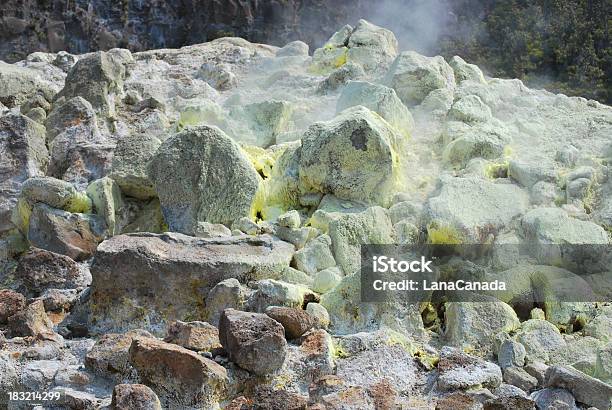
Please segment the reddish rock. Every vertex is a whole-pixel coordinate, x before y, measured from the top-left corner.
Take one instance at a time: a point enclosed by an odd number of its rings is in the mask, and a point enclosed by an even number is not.
[[[73,260],[67,256],[41,249],[33,248],[20,258],[15,275],[22,280],[26,288],[36,296],[47,289],[73,289],[87,286],[90,278],[84,277],[78,264]]]
[[[121,410],[125,409],[134,410],[162,410],[161,404],[155,392],[145,385],[139,384],[119,384],[114,387],[112,396],[111,409]]]
[[[24,308],[26,304],[26,300],[24,296],[20,293],[7,289],[0,289],[0,324],[6,324],[9,317],[15,314]]]
[[[43,301],[39,300],[36,300],[22,310],[8,318],[8,326],[9,332],[13,337],[20,336],[35,336],[42,333],[52,332],[53,324],[45,312]]]
[[[176,344],[191,350],[200,351],[209,351],[221,348],[218,329],[209,323],[197,321],[189,322],[176,321],[171,323],[167,330],[167,335],[164,341],[170,343]]]
[[[304,310],[295,308],[278,306],[271,306],[266,309],[265,314],[280,323],[285,328],[285,335],[287,339],[295,339],[301,336],[309,330],[314,327],[315,323],[314,319]]]

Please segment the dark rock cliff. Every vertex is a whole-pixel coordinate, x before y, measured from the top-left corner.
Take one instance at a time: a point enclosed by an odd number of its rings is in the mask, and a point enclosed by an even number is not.
[[[189,44],[205,42],[223,36],[240,36],[255,42],[281,45],[293,40],[300,39],[314,45],[320,44],[351,16],[355,16],[372,3],[362,0],[345,0],[332,2],[323,0],[78,0],[3,0],[0,9],[0,59],[12,62],[23,58],[33,51],[55,51],[66,50],[72,53],[79,53],[122,46],[134,51],[167,47],[174,48]]]

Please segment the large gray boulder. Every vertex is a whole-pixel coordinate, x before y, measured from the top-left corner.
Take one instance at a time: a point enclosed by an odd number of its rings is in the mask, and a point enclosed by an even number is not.
[[[351,81],[343,89],[336,106],[336,111],[340,112],[350,107],[361,105],[377,113],[404,135],[410,135],[414,125],[414,121],[410,112],[398,97],[394,90],[383,85],[362,81]]]
[[[438,364],[438,371],[437,388],[443,391],[458,390],[456,389],[467,390],[475,387],[496,388],[502,383],[502,373],[500,368],[495,364],[464,353],[460,350],[448,347],[444,347],[440,352],[440,360]]]
[[[607,233],[603,228],[592,222],[579,220],[571,217],[563,210],[559,208],[536,208],[526,213],[523,218],[521,223],[525,236],[532,242],[543,244],[609,244],[609,239]]]
[[[226,309],[221,316],[219,327],[219,335],[221,343],[232,361],[241,367],[257,375],[266,375],[274,372],[282,367],[287,353],[287,343],[285,339],[285,330],[280,323],[264,314],[244,312],[231,309]]]
[[[384,205],[388,202],[398,183],[399,166],[398,161],[398,153],[401,148],[402,136],[374,113],[363,106],[348,108],[329,122],[318,122],[310,126],[303,137],[299,170],[300,189],[304,193],[314,192],[329,193],[343,199],[355,200]]]
[[[261,178],[239,146],[230,138],[216,127],[200,126],[182,131],[164,142],[151,162],[149,175],[153,181],[162,206],[162,210],[171,231],[193,234],[198,222],[222,223],[229,225],[235,220],[250,214],[255,197]]]
[[[99,51],[88,55],[78,60],[76,64],[70,69],[66,78],[64,89],[58,94],[58,98],[64,97],[68,99],[74,97],[81,96],[90,103],[98,113],[104,116],[113,116],[115,112],[115,96],[120,96],[122,92],[123,82],[127,75],[127,66],[133,59],[128,51],[115,49],[108,52]]]
[[[52,86],[41,78],[36,71],[27,68],[5,63],[0,60],[0,103],[10,108],[18,106],[24,103],[34,96],[38,95],[44,97],[47,101],[51,101],[55,92]]]
[[[517,186],[509,184],[498,184],[475,178],[460,178],[446,177],[441,180],[441,186],[435,195],[428,200],[425,210],[428,226],[429,241],[433,243],[482,243],[490,235],[494,236],[514,219],[526,212],[529,202],[528,195]]]
[[[432,91],[439,89],[453,89],[455,86],[455,77],[453,69],[446,62],[443,57],[439,56],[433,57],[427,57],[419,54],[413,51],[407,51],[399,54],[391,66],[384,80],[385,84],[393,88],[401,100],[409,107],[420,104]]]
[[[85,193],[78,191],[71,183],[51,177],[34,177],[25,181],[22,187],[22,195],[30,204],[41,203],[47,204],[51,207],[64,210],[70,212],[87,212],[91,210],[91,202]]]
[[[142,233],[116,236],[102,243],[98,247],[92,268],[91,305],[90,323],[94,331],[120,331],[141,327],[157,334],[163,334],[169,321],[206,317],[207,312],[203,302],[204,296],[219,282],[232,278],[244,281],[278,277],[291,261],[294,249],[292,245],[265,235],[254,237],[248,236],[204,239],[177,234],[152,234]]]
[[[0,173],[1,177],[0,182],[0,234],[16,227],[11,221],[11,210],[16,206],[23,182],[31,177],[44,175],[48,162],[48,153],[45,142],[45,131],[43,127],[23,115],[10,114],[0,117]]]
[[[601,409],[608,409],[612,407],[612,386],[585,374],[569,366],[551,366],[546,373],[545,386],[566,389],[572,393],[576,400],[589,406]]]
[[[347,47],[348,45],[347,61],[356,63],[361,65],[365,71],[371,71],[378,72],[386,69],[397,55],[398,51],[398,42],[393,32],[381,27],[375,25],[365,20],[360,19],[348,38]]]

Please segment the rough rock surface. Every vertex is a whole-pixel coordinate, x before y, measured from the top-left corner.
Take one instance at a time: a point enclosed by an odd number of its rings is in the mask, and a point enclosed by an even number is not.
[[[229,224],[240,217],[250,215],[254,199],[259,186],[260,177],[238,145],[221,131],[215,128],[203,126],[177,134],[163,143],[151,164],[150,175],[155,185],[156,191],[159,196],[165,218],[171,230],[188,234],[193,233],[198,222],[222,223]]]
[[[134,339],[129,349],[129,360],[134,367],[145,384],[157,391],[165,406],[211,406],[224,396],[227,383],[227,372],[222,366],[191,351],[181,347],[156,340],[152,338],[139,337]]]
[[[181,234],[136,234],[116,236],[99,245],[92,271],[93,280],[91,290],[92,306],[90,324],[96,328],[105,331],[143,327],[159,334],[164,331],[166,322],[172,320],[183,320],[203,312],[201,295],[209,291],[218,283],[226,279],[235,278],[243,281],[278,275],[289,265],[293,252],[293,246],[268,236],[209,239],[189,237]],[[147,306],[144,318],[139,305]],[[157,294],[165,294],[166,298],[158,298]]]
[[[263,314],[243,312],[232,309],[226,309],[221,316],[219,327],[220,342],[228,353],[230,359],[243,368],[257,375],[266,375],[280,369],[285,359],[287,348],[287,343],[284,336],[285,331],[280,323]]]

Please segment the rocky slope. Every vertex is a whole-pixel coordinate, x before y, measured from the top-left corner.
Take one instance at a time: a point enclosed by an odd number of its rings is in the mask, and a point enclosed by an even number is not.
[[[609,248],[612,223],[612,182],[608,169],[612,155],[612,108],[593,101],[529,89],[518,80],[487,79],[479,68],[456,57],[450,60],[402,52],[393,33],[362,20],[353,27],[344,26],[310,56],[307,44],[295,41],[280,48],[228,37],[188,47],[131,53],[123,48],[86,54],[35,53],[15,64],[0,64],[0,278],[4,289],[0,290],[0,403],[11,408],[31,408],[31,403],[8,401],[7,391],[59,391],[60,400],[43,408],[298,409],[484,408],[488,409],[609,408],[612,395],[612,347],[609,267],[573,282],[598,294],[598,299],[567,303],[554,292],[536,300],[541,289],[554,289],[574,276],[567,256],[546,253],[557,244],[586,244]],[[474,243],[526,245],[530,259],[499,251],[495,266],[460,265],[473,271],[508,276],[512,285],[501,300],[482,296],[469,303],[433,299],[417,305],[392,300],[374,304],[360,301],[360,244]]]

